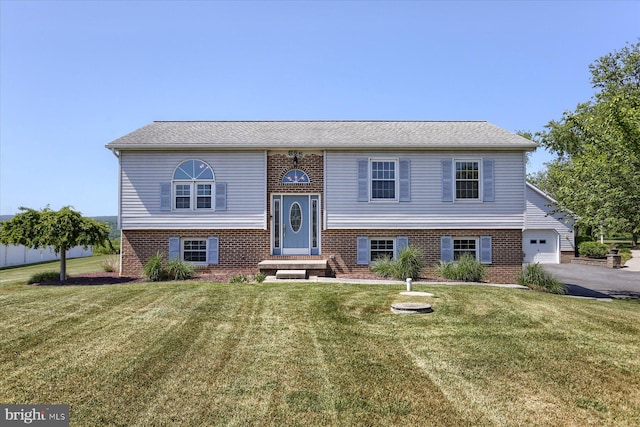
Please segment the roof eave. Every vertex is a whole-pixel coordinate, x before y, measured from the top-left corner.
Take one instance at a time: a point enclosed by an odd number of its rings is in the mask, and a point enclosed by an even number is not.
[[[498,145],[490,146],[466,145],[440,145],[418,146],[387,146],[369,145],[349,146],[341,145],[337,146],[327,145],[310,146],[302,143],[298,145],[274,146],[240,145],[222,145],[182,144],[160,145],[138,144],[107,144],[106,148],[113,150],[175,151],[180,150],[214,150],[229,151],[236,150],[241,151],[301,149],[331,150],[342,151],[374,150],[383,151],[441,151],[445,150],[456,151],[466,151],[470,150],[481,151],[534,151],[538,145],[514,146],[507,145],[503,146]]]

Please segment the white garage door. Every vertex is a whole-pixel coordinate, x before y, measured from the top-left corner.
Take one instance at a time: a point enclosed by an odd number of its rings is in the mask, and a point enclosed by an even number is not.
[[[555,230],[526,230],[523,234],[523,240],[524,262],[527,263],[554,264],[559,264],[558,236]]]

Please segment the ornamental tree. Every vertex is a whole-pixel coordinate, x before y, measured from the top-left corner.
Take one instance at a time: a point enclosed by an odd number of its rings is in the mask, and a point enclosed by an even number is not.
[[[67,205],[58,211],[54,211],[47,207],[41,210],[20,207],[21,212],[9,220],[0,223],[0,243],[7,245],[23,245],[34,249],[52,246],[56,254],[60,254],[60,281],[66,281],[66,250],[78,246],[86,247],[107,242],[110,244],[109,237],[109,226],[105,223],[101,223],[90,218],[83,217],[80,212],[75,211]]]

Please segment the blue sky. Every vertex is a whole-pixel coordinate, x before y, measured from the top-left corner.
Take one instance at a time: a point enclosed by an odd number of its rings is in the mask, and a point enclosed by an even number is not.
[[[526,130],[534,132],[593,95],[587,66],[600,57],[640,37],[640,1],[463,2],[303,1],[270,2],[144,1],[0,1],[0,214],[16,214],[18,206],[59,208],[69,204],[88,216],[117,214],[117,160],[103,145],[154,120],[486,120],[511,131]],[[529,170],[538,170],[550,156],[542,152],[534,154]]]

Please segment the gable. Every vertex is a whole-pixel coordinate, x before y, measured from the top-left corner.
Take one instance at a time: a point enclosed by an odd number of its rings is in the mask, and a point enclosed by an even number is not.
[[[571,215],[563,212],[555,212],[556,208],[555,201],[549,196],[527,181],[526,188],[526,227],[529,229],[561,228],[563,230],[568,230],[573,228],[573,219]]]

